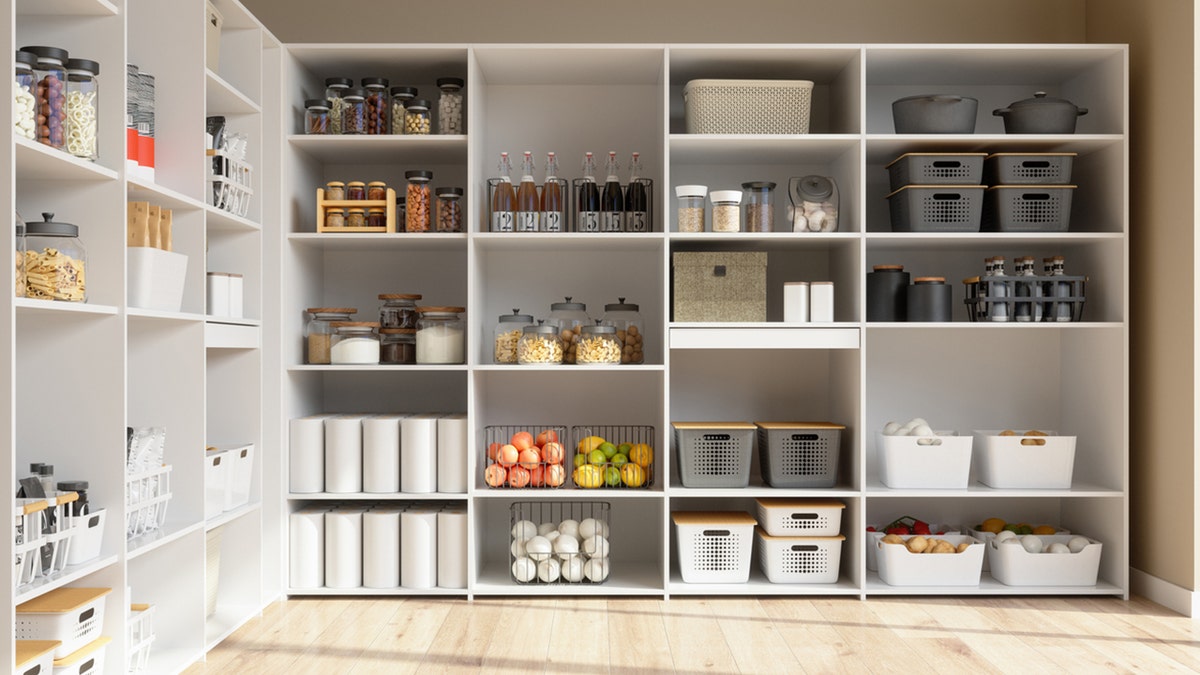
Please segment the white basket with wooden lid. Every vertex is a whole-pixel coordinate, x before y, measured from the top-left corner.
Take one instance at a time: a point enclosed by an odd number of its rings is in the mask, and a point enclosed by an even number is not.
[[[672,519],[675,527],[678,561],[682,580],[687,583],[746,583],[749,577],[755,520],[749,513],[738,511],[697,511],[693,512],[672,512]]]
[[[844,503],[834,499],[813,499],[757,498],[756,503],[758,522],[766,534],[777,537],[818,536],[833,536],[839,534]]]

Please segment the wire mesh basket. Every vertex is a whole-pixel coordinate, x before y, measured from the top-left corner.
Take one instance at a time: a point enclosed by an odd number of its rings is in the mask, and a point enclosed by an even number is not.
[[[964,280],[967,314],[970,321],[1021,322],[1081,322],[1085,299],[1085,284],[1089,277],[1064,275],[1050,276],[1022,276],[995,275],[984,278],[974,277]]]
[[[169,479],[172,468],[171,464],[126,476],[126,525],[127,537],[132,538],[160,528],[165,521],[168,502],[172,496]]]
[[[612,568],[610,550],[610,503],[595,501],[523,501],[510,505],[510,579],[521,584],[602,584],[611,576]]]
[[[566,451],[564,444],[568,438],[566,425],[493,425],[485,427],[484,438],[484,481],[491,488],[558,488],[567,484],[568,472],[565,465]]]
[[[573,481],[577,487],[588,488],[638,489],[652,487],[654,478],[654,427],[647,425],[577,425],[572,427],[571,439],[574,449],[574,456],[583,455],[583,459],[574,459]]]

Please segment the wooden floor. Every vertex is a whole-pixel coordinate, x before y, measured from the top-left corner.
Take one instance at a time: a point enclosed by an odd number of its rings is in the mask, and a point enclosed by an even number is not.
[[[619,672],[666,673],[986,673],[1200,672],[1200,624],[1137,597],[1129,602],[1108,598],[935,598],[839,598],[589,599],[377,599],[294,599],[272,605],[185,673],[267,673],[306,674],[454,672],[585,674]]]

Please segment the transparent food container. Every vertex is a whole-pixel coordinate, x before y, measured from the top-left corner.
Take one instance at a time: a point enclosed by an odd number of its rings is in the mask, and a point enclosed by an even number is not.
[[[517,362],[522,365],[560,364],[563,362],[563,344],[556,327],[552,325],[539,325],[524,326],[517,348]]]
[[[81,302],[86,302],[86,252],[79,238],[77,225],[52,221],[54,213],[45,212],[41,222],[26,223],[26,250],[25,254],[26,296],[35,299]]]
[[[602,324],[616,328],[616,336],[622,345],[621,364],[640,364],[644,362],[644,351],[643,347],[644,327],[638,304],[626,303],[624,297],[620,297],[618,303],[606,304]]]
[[[534,324],[533,316],[528,314],[521,314],[519,309],[513,309],[513,314],[500,315],[493,331],[494,347],[494,362],[498,364],[514,364],[518,363],[517,350],[524,328]]]

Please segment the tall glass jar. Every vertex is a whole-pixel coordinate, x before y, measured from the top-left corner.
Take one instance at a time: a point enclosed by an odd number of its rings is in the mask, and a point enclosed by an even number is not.
[[[584,365],[601,364],[612,365],[621,363],[622,355],[621,343],[616,334],[616,330],[613,326],[599,325],[589,325],[581,327],[577,344],[576,357],[576,363]]]
[[[77,302],[86,302],[86,252],[78,237],[78,226],[67,223],[52,222],[54,213],[43,213],[43,221],[26,223],[26,261],[27,297],[38,299]]]
[[[463,216],[461,201],[464,192],[462,188],[456,187],[443,187],[436,190],[437,199],[436,232],[461,232]]]
[[[412,99],[405,104],[404,135],[427,135],[431,133],[431,124],[430,101],[426,99]]]
[[[705,231],[705,199],[707,195],[707,186],[701,185],[680,185],[675,187],[677,198],[677,232],[697,233]]]
[[[66,149],[74,156],[93,161],[98,157],[97,142],[99,99],[99,89],[98,76],[100,68],[98,61],[72,58],[67,61],[67,103]]]
[[[517,349],[517,362],[522,365],[538,365],[563,364],[563,344],[556,327],[549,325],[532,325],[524,327]]]
[[[310,317],[305,329],[306,355],[306,363],[314,365],[326,365],[331,363],[331,343],[334,332],[333,323],[349,321],[351,316],[357,312],[356,308],[341,308],[320,307],[306,309]]]
[[[34,72],[37,84],[34,92],[38,109],[38,124],[37,139],[42,143],[58,149],[65,149],[66,129],[66,65],[69,55],[67,50],[48,46],[23,46],[22,51],[30,52],[36,55],[37,59]]]
[[[465,362],[465,334],[466,322],[460,315],[465,311],[465,307],[418,307],[419,317],[416,338],[417,364],[460,364]]]
[[[369,322],[339,321],[332,324],[335,331],[331,342],[330,361],[332,365],[351,364],[358,365],[379,364],[381,347],[377,323]]]
[[[462,89],[465,82],[460,78],[441,78],[436,81],[440,91],[438,106],[438,134],[464,134],[463,117],[463,100]]]
[[[514,364],[518,362],[517,349],[523,330],[528,326],[534,325],[533,315],[521,314],[519,309],[514,308],[512,314],[500,315],[494,329],[494,362],[498,364]],[[552,330],[558,330],[552,327]]]
[[[403,134],[404,126],[405,106],[407,102],[415,98],[418,92],[417,88],[409,86],[395,86],[390,89],[391,97],[391,133],[395,135]]]
[[[385,78],[363,78],[362,85],[365,91],[365,99],[367,118],[367,135],[389,134],[389,127],[390,107],[388,89],[389,81]]]
[[[342,134],[343,114],[345,105],[344,96],[353,85],[353,80],[349,78],[326,78],[325,83],[325,98],[330,104],[330,117],[329,134]]]
[[[343,100],[342,125],[341,133],[348,135],[361,135],[367,133],[367,115],[364,90],[356,88],[346,90]]]
[[[571,296],[566,296],[564,302],[552,303],[551,310],[546,323],[555,326],[558,330],[563,343],[565,363],[575,363],[576,346],[579,335],[579,329],[583,326],[592,324],[593,322],[586,312],[586,304],[577,302],[573,302]]]
[[[754,181],[742,183],[744,194],[743,198],[745,215],[744,220],[746,232],[774,232],[774,190],[777,185],[773,182]]]
[[[422,294],[379,294],[378,298],[384,302],[380,309],[380,324],[382,328],[416,328],[418,320],[416,301],[422,299]]]
[[[37,56],[29,52],[16,51],[14,62],[14,132],[16,136],[32,140],[37,139],[37,109],[35,93],[37,82],[33,69],[37,61]]]
[[[306,108],[304,129],[306,135],[328,135],[330,131],[330,115],[331,105],[327,99],[309,99],[304,102]]]
[[[26,297],[27,293],[26,258],[26,224],[17,213],[15,219],[14,273],[15,271],[14,284],[15,297]]]
[[[618,303],[606,304],[602,324],[616,328],[616,336],[622,345],[621,364],[640,364],[644,362],[644,353],[643,344],[644,328],[639,305],[631,303],[626,303],[624,297],[620,297]]]
[[[712,232],[737,232],[741,231],[740,220],[740,212],[741,192],[734,190],[719,190],[710,192],[710,199],[712,203]]]
[[[406,196],[405,227],[406,232],[428,232],[431,227],[431,209],[432,203],[430,185],[433,175],[432,171],[418,170],[413,170],[404,173],[407,181]]]
[[[380,363],[389,365],[416,364],[416,357],[415,328],[380,328],[381,352]]]

